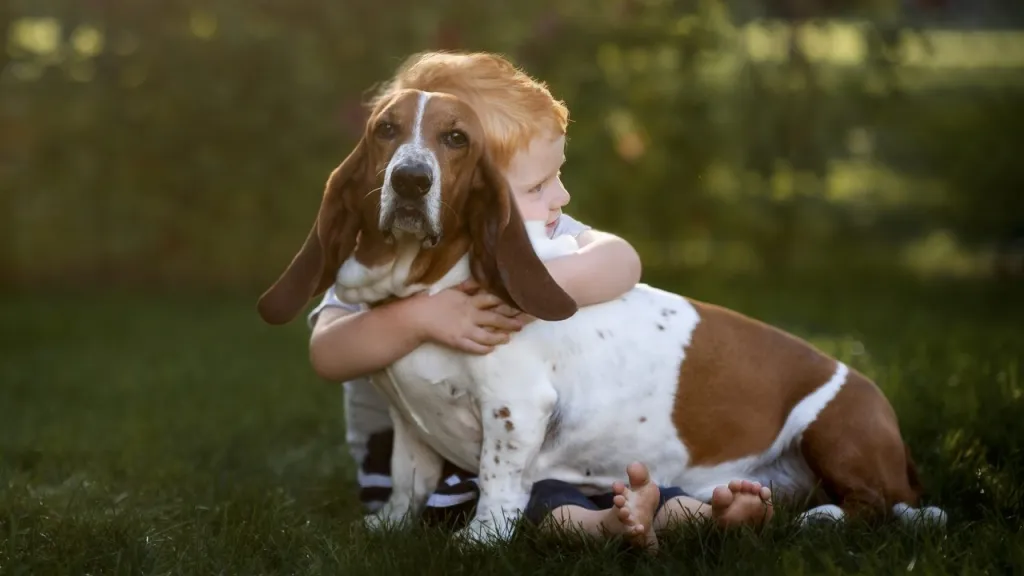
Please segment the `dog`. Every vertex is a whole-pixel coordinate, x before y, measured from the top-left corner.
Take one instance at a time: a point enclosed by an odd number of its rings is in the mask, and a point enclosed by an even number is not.
[[[572,238],[548,239],[542,222],[523,222],[508,185],[490,158],[479,119],[469,106],[450,94],[401,90],[377,103],[361,140],[329,177],[318,214],[302,248],[275,283],[259,298],[258,311],[268,324],[287,324],[311,299],[334,284],[340,299],[374,305],[422,292],[433,293],[472,278],[505,301],[538,319],[488,355],[469,355],[428,342],[371,379],[390,400],[394,432],[392,498],[369,520],[372,527],[418,515],[439,480],[444,459],[479,475],[480,497],[476,513],[461,536],[486,542],[508,538],[527,503],[533,482],[543,479],[565,480],[590,493],[606,491],[632,460],[644,461],[657,484],[678,486],[699,499],[708,500],[714,487],[739,478],[772,486],[775,495],[817,504],[801,518],[897,517],[946,523],[943,510],[918,507],[922,489],[894,410],[879,388],[862,374],[786,332],[730,310],[640,284],[619,299],[580,309],[548,274],[543,261],[575,250]]]

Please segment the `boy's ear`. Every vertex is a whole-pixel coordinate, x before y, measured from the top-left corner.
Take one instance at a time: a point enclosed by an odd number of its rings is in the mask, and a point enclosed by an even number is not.
[[[538,319],[554,321],[570,318],[577,310],[577,304],[554,280],[532,246],[524,222],[510,190],[507,179],[497,170],[485,151],[477,165],[468,199],[469,228],[472,239],[472,271],[478,282],[507,303]]]

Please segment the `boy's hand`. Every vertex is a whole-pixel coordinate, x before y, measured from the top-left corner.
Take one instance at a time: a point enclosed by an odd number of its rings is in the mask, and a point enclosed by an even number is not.
[[[490,309],[509,318],[518,319],[523,327],[537,319],[516,308],[510,306],[480,287],[476,281],[471,279],[464,282],[454,287],[471,295],[478,295],[483,294],[491,297],[492,301],[498,303]]]
[[[497,346],[508,342],[510,333],[519,331],[524,324],[519,312],[501,302],[498,297],[483,290],[470,280],[453,288],[444,290],[430,297],[420,297],[416,305],[416,323],[426,339],[441,344],[469,353],[487,354]]]

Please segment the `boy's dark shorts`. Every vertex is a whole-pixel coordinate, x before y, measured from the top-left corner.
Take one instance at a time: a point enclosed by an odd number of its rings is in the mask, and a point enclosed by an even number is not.
[[[590,510],[600,510],[613,508],[614,493],[610,492],[589,496],[585,495],[576,487],[571,484],[558,480],[547,479],[534,483],[530,498],[523,516],[531,523],[539,525],[551,511],[561,506],[574,505]],[[690,496],[678,487],[659,487],[660,497],[656,513],[663,507],[668,500],[681,496]]]

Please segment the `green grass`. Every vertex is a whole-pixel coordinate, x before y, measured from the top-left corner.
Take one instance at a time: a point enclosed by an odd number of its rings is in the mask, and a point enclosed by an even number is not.
[[[894,402],[933,502],[951,513],[948,531],[913,531],[896,526],[796,529],[786,509],[764,534],[721,533],[706,526],[687,527],[663,538],[664,555],[656,560],[624,552],[615,545],[544,539],[528,533],[501,550],[459,552],[439,530],[419,529],[410,534],[369,535],[350,527],[358,517],[351,463],[344,449],[340,386],[320,383],[307,366],[305,326],[265,327],[256,318],[252,297],[98,294],[5,295],[0,305],[0,574],[492,574],[735,573],[992,574],[1024,571],[1024,377],[1024,304],[1016,289],[965,285],[924,285],[886,279],[883,284],[700,280],[696,277],[672,284],[697,297],[719,302],[794,330],[876,378]]]

